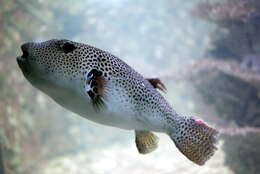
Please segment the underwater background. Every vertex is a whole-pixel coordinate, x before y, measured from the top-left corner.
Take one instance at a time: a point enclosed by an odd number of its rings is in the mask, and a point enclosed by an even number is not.
[[[144,174],[260,174],[260,0],[164,0],[55,0],[0,0],[0,174],[117,174],[121,173]],[[95,124],[62,108],[46,95],[32,87],[24,78],[16,62],[16,56],[21,55],[20,46],[23,42],[34,41],[38,42],[48,40],[53,38],[66,39],[86,43],[110,52],[122,59],[146,77],[159,77],[165,84],[168,90],[164,95],[178,113],[185,115],[193,115],[200,116],[222,132],[219,144],[219,149],[211,159],[202,167],[195,165],[183,156],[177,149],[169,137],[164,134],[156,134],[160,137],[159,148],[154,152],[147,155],[138,154],[134,140],[134,132]]]

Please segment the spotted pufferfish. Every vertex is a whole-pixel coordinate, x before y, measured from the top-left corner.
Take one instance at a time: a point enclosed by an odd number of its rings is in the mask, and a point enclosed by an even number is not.
[[[197,117],[190,117],[179,115],[168,103],[158,90],[165,90],[164,84],[157,78],[145,78],[124,62],[110,53],[86,44],[79,43],[68,40],[60,40],[54,39],[45,42],[37,43],[31,42],[23,44],[21,47],[23,54],[17,57],[17,62],[25,77],[33,86],[39,89],[49,96],[60,105],[75,113],[89,120],[106,125],[135,131],[135,142],[139,153],[144,154],[150,153],[156,149],[158,145],[158,137],[152,132],[162,132],[168,134],[175,144],[178,149],[190,160],[199,165],[203,165],[215,152],[217,139],[219,132]]]

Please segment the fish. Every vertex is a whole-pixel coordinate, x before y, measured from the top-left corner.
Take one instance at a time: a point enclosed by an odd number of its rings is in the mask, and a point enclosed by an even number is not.
[[[16,58],[18,64],[24,76],[33,86],[49,96],[56,102],[65,108],[89,120],[105,125],[133,131],[135,132],[135,142],[137,149],[140,154],[147,154],[152,152],[158,147],[159,137],[153,132],[158,132],[167,134],[181,152],[190,160],[196,164],[203,165],[214,153],[217,149],[217,144],[219,132],[198,117],[194,116],[185,116],[178,114],[162,95],[160,91],[166,91],[166,88],[159,78],[145,78],[122,60],[108,52],[89,45],[64,39],[54,39],[42,42],[30,42],[22,44],[21,48],[22,54]]]
[[[260,55],[258,54],[250,54],[248,55],[243,57],[243,58],[240,64],[240,67],[243,72],[251,72],[256,74],[260,74]]]

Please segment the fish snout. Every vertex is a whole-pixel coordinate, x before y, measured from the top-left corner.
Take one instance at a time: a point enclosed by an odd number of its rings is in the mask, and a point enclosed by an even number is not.
[[[19,66],[23,72],[24,73],[28,74],[29,73],[28,68],[28,64],[29,52],[29,48],[32,43],[24,43],[21,47],[22,55],[17,57],[17,62]]]
[[[21,47],[22,53],[23,53],[21,57],[23,59],[27,59],[29,55],[29,50],[28,52],[29,48],[29,45],[32,43],[24,43]]]
[[[26,62],[27,58],[28,60],[29,54],[29,48],[31,44],[32,43],[24,43],[24,45],[23,43],[21,47],[22,55],[17,57],[18,64],[20,62]]]

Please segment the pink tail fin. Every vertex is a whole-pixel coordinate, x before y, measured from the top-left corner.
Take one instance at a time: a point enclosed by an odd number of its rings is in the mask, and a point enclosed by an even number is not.
[[[212,128],[206,124],[206,123],[199,119],[194,117],[189,118],[187,117],[179,117],[181,118],[176,121],[178,122],[176,127],[170,135],[170,136],[173,140],[177,148],[189,159],[195,163],[199,165],[203,165],[214,153],[216,149],[217,149],[215,145],[217,140],[218,135],[218,131],[213,128]]]

